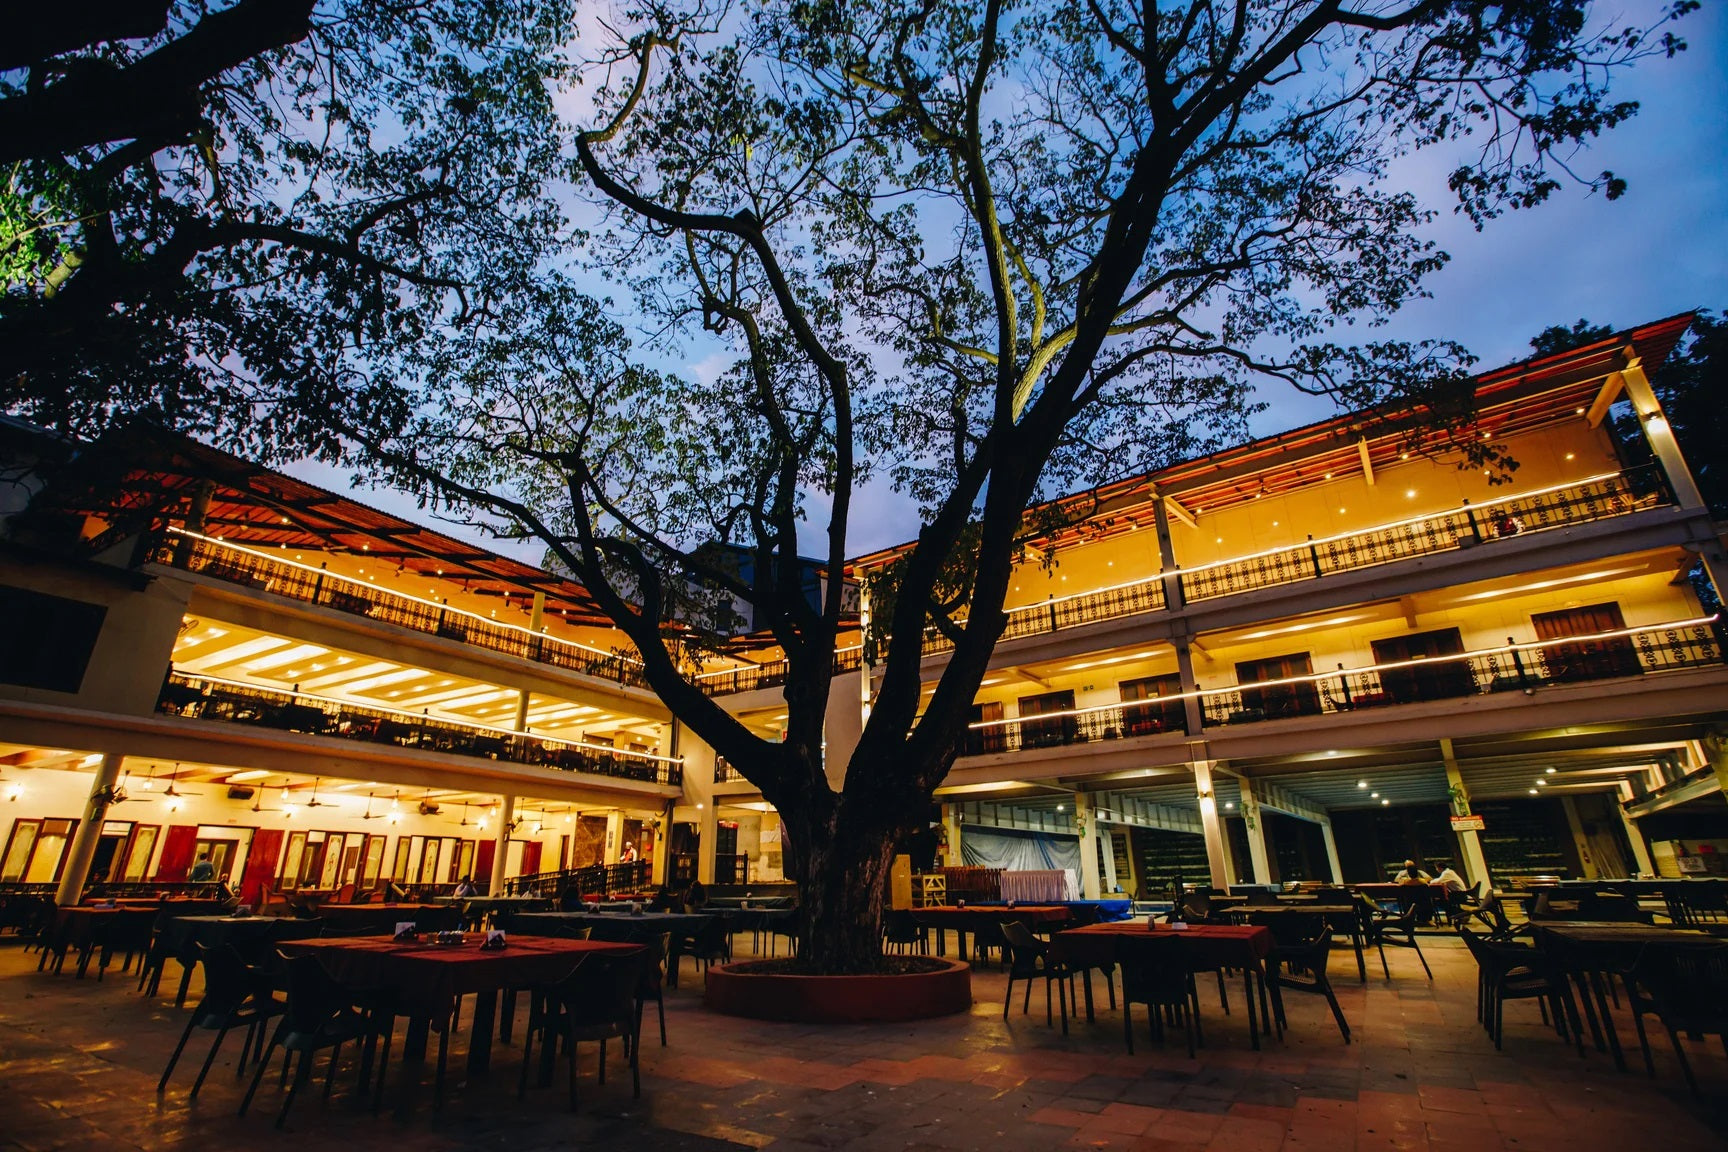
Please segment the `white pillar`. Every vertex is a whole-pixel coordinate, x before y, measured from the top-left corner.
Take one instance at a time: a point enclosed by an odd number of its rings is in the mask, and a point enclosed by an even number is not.
[[[1252,878],[1254,883],[1263,885],[1271,883],[1270,871],[1263,817],[1249,779],[1239,776],[1240,803],[1249,846]]]
[[[498,809],[499,820],[496,835],[493,866],[489,884],[489,894],[493,896],[503,895],[505,886],[505,871],[510,840],[510,826],[514,817],[515,797],[509,794],[502,794]]]
[[[944,863],[948,866],[958,867],[963,865],[962,840],[962,830],[963,824],[959,804],[943,804],[942,810],[947,842],[947,848]]]
[[[698,849],[697,880],[705,886],[714,883],[717,843],[717,805],[711,802],[699,805],[698,818]]]
[[[1107,826],[1100,829],[1102,851],[1103,875],[1103,891],[1106,896],[1112,895],[1120,888],[1116,869],[1114,845],[1115,831]]]
[[[618,862],[622,851],[623,823],[623,812],[619,809],[612,809],[607,813],[605,839],[603,850],[603,863],[610,865]]]
[[[1585,831],[1573,797],[1569,795],[1561,798],[1561,804],[1566,816],[1567,822],[1580,862],[1584,879],[1598,879],[1600,870],[1595,860]]]
[[[106,800],[97,797],[116,785],[124,756],[110,753],[102,756],[94,777],[83,817],[76,830],[56,895],[56,904],[63,907],[77,904],[82,896],[99,840],[108,805]]]
[[[1097,826],[1090,797],[1087,793],[1074,793],[1075,821],[1079,836],[1081,895],[1083,899],[1094,900],[1101,897]]]
[[[1637,872],[1641,876],[1655,877],[1656,873],[1646,840],[1636,820],[1626,810],[1622,801],[1633,799],[1634,789],[1630,781],[1621,781],[1621,796],[1616,800],[1611,800],[1618,813],[1630,844]]]
[[[1320,822],[1324,845],[1330,870],[1331,879],[1334,884],[1343,884],[1344,880],[1338,854],[1332,822],[1327,819]]]
[[[528,731],[527,714],[529,709],[531,693],[526,690],[518,690],[517,708],[514,721],[514,730],[519,733],[524,733]]]
[[[1228,889],[1231,874],[1229,852],[1213,789],[1212,762],[1207,760],[1195,760],[1192,764],[1202,826],[1206,847],[1211,887],[1219,889]]]
[[[1455,832],[1464,859],[1466,879],[1473,885],[1480,882],[1484,891],[1492,890],[1492,881],[1481,846],[1479,835],[1474,829]],[[1471,816],[1468,795],[1456,760],[1452,740],[1443,737],[1439,742],[1450,789],[1454,790],[1455,796],[1450,805],[1450,813],[1455,816]]]
[[[1648,443],[1656,456],[1678,504],[1682,509],[1703,510],[1706,506],[1693,474],[1686,462],[1671,428],[1638,358],[1634,357],[1621,373],[1629,399]],[[1719,596],[1728,598],[1728,556],[1714,531],[1696,545],[1708,578]]]

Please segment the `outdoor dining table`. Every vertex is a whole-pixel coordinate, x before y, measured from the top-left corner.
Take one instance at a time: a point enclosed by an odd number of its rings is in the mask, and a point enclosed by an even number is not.
[[[552,937],[514,936],[502,949],[482,950],[480,936],[472,934],[461,945],[442,945],[430,942],[397,943],[390,937],[334,937],[283,942],[280,949],[289,956],[316,956],[333,982],[352,990],[388,989],[410,1022],[404,1049],[405,1061],[423,1060],[428,1027],[443,1032],[448,1029],[457,997],[473,993],[475,998],[467,1068],[471,1079],[487,1075],[500,991],[561,982],[570,976],[587,956],[602,952],[624,957],[641,951],[642,945]]]
[[[945,932],[953,928],[957,938],[957,955],[963,959],[967,954],[967,932],[976,933],[979,924],[1002,924],[1017,920],[1037,932],[1037,926],[1061,923],[1070,919],[1071,911],[1066,905],[1027,905],[988,904],[984,905],[936,905],[913,909],[914,922],[936,930],[938,956],[945,956]]]
[[[1143,938],[1148,932],[1180,938],[1189,970],[1207,971],[1231,968],[1243,970],[1252,1048],[1259,1050],[1262,1026],[1269,1033],[1276,1018],[1268,1009],[1265,961],[1271,953],[1274,941],[1270,929],[1263,926],[1192,924],[1180,929],[1162,923],[1150,926],[1144,919],[1093,924],[1057,932],[1051,939],[1060,956],[1075,966],[1104,966],[1115,962],[1116,940],[1125,937]],[[1275,985],[1271,991],[1275,1005],[1280,996]],[[1259,998],[1259,1015],[1256,1011],[1256,993]]]
[[[1597,1051],[1609,1050],[1619,1071],[1627,1068],[1608,1004],[1605,982],[1619,976],[1631,996],[1631,972],[1647,948],[1692,947],[1717,944],[1716,938],[1701,931],[1615,921],[1595,922],[1575,921],[1536,921],[1531,924],[1535,946],[1554,958],[1576,984]],[[1582,1037],[1578,1040],[1582,1053]]]
[[[54,924],[48,945],[43,948],[38,970],[43,970],[51,956],[55,959],[54,972],[60,972],[66,951],[77,948],[79,956],[75,974],[78,979],[85,978],[91,958],[99,952],[98,977],[106,968],[110,957],[113,932],[126,924],[149,925],[158,913],[154,907],[77,905],[56,909]]]
[[[716,917],[712,914],[656,912],[618,913],[574,911],[570,912],[529,912],[517,914],[512,921],[523,933],[539,928],[555,929],[559,926],[590,929],[597,939],[634,940],[646,935],[664,933],[670,936],[666,956],[666,981],[669,986],[676,987],[684,937],[691,935],[714,921]]]
[[[445,905],[454,904],[460,906],[463,923],[478,927],[482,921],[500,912],[509,913],[548,908],[551,903],[550,898],[539,896],[516,895],[482,896],[444,897],[440,902]]]
[[[253,915],[243,916],[221,915],[191,915],[172,918],[164,929],[171,947],[178,954],[196,945],[214,948],[231,945],[244,953],[269,939],[278,926],[286,922],[282,918]]]

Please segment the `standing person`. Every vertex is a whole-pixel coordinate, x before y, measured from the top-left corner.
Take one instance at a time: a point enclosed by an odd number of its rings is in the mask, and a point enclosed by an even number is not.
[[[210,858],[208,849],[201,849],[188,874],[188,881],[194,883],[209,882],[215,878],[215,871],[213,863]]]

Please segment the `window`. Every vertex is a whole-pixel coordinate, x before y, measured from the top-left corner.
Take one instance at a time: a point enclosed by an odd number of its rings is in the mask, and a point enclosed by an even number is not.
[[[1246,685],[1305,676],[1312,673],[1310,655],[1304,652],[1236,664],[1238,681],[1243,686],[1240,693],[1244,711],[1266,719],[1319,714],[1321,710],[1317,688],[1313,681],[1290,684],[1280,684],[1264,688],[1251,688]]]
[[[1444,659],[1458,656],[1464,651],[1459,630],[1454,628],[1432,631],[1375,641],[1372,645],[1375,663],[1386,664],[1416,661],[1437,661],[1431,665],[1419,664],[1409,667],[1383,670],[1379,675],[1381,686],[1390,702],[1402,703],[1459,697],[1472,694],[1474,686],[1469,667],[1464,661]]]
[[[1185,726],[1184,706],[1180,700],[1166,700],[1161,703],[1135,703],[1142,701],[1156,701],[1181,695],[1180,675],[1168,674],[1124,681],[1119,684],[1126,735],[1136,736],[1168,731],[1181,731]]]
[[[58,880],[65,852],[78,822],[70,819],[20,820],[14,822],[5,853],[0,858],[0,882],[19,882],[31,884],[53,883]]]
[[[1550,679],[1566,682],[1639,675],[1642,669],[1630,637],[1619,637],[1550,646],[1541,650],[1541,663]],[[1538,640],[1547,641],[1573,636],[1586,636],[1625,629],[1619,604],[1610,602],[1578,608],[1532,615]]]
[[[8,642],[0,646],[0,683],[71,693],[78,693],[106,614],[106,607],[0,584],[0,619],[5,621]]]
[[[1077,731],[1076,718],[1072,715],[1063,715],[1047,720],[1035,720],[1027,718],[1054,713],[1072,713],[1075,707],[1073,690],[1064,690],[1023,697],[1018,699],[1018,713],[1022,720],[1020,727],[1022,746],[1029,748],[1065,745],[1075,743]]]

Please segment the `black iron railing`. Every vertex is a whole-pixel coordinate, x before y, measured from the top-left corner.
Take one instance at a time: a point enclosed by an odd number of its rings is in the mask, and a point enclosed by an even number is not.
[[[1534,691],[1559,685],[1721,665],[1727,650],[1720,621],[1708,620],[1529,643],[1510,643],[1503,648],[1215,689],[1204,689],[1190,695],[1198,700],[1204,728],[1368,710],[1404,704],[1515,691]],[[1062,713],[974,724],[966,734],[961,755],[983,755],[1098,742],[1184,730],[1183,695],[1071,711]]]
[[[1618,474],[1594,478],[1578,484],[1494,501],[1343,536],[1307,541],[1248,557],[1182,570],[1092,593],[1084,593],[1011,610],[1002,639],[1053,632],[1085,623],[1161,610],[1166,606],[1164,580],[1177,578],[1185,601],[1195,602],[1367,568],[1424,555],[1469,548],[1525,534],[1612,518],[1672,503],[1672,497],[1660,468],[1653,464]],[[933,627],[926,632],[924,650],[927,655],[949,649],[953,645]]]
[[[175,672],[169,675],[159,698],[158,712],[437,752],[540,766],[559,770],[675,786],[682,785],[682,763],[640,753],[545,738],[294,693],[269,690]]]
[[[714,783],[717,784],[745,782],[745,777],[723,757],[716,755],[714,767]]]
[[[603,899],[622,894],[639,894],[651,884],[651,863],[647,860],[607,865],[593,865],[569,869],[554,870],[510,878],[505,881],[505,892],[510,895],[527,895],[557,898],[570,893],[578,897],[597,896]]]
[[[787,681],[789,662],[783,658],[745,667],[698,675],[695,681],[707,696],[720,696],[759,689],[783,686]],[[836,650],[832,667],[834,676],[857,669],[862,665],[862,647],[855,647]]]
[[[289,562],[278,561],[226,543],[171,529],[169,536],[155,552],[153,561],[278,595],[633,687],[646,687],[639,663],[633,658],[592,648],[548,634],[490,620],[460,609],[383,590],[366,582]]]

